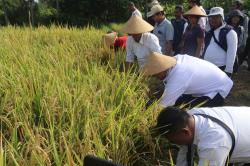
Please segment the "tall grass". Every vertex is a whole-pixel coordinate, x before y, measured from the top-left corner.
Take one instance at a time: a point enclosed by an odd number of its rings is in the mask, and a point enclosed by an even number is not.
[[[100,46],[101,36],[104,32],[90,27],[83,29],[56,27],[47,28],[41,27],[35,29],[12,27],[0,28],[0,47],[0,122],[1,126],[0,143],[0,165],[82,165],[84,156],[91,154],[126,165],[132,165],[138,163],[148,166],[156,153],[155,146],[150,135],[149,128],[153,123],[157,113],[153,108],[145,109],[147,88],[142,77],[135,73],[121,73],[118,69],[124,58],[123,52],[115,56],[110,52],[104,54]]]

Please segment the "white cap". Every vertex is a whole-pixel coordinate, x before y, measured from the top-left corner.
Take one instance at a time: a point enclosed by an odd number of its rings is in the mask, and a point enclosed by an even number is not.
[[[147,17],[150,17],[158,13],[163,11],[164,10],[162,6],[160,5],[154,5],[151,9],[151,11],[147,13]]]
[[[224,9],[220,7],[214,7],[210,9],[210,13],[209,13],[208,17],[211,16],[220,15],[223,19],[224,21]]]

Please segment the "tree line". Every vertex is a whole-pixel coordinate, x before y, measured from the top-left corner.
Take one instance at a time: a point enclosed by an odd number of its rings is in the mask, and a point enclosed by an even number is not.
[[[125,21],[129,18],[130,14],[127,9],[127,5],[130,0],[1,0],[0,5],[0,25],[33,25],[31,26],[43,25],[58,24],[63,25],[82,26],[88,24],[95,24],[115,22],[121,22]],[[229,10],[232,0],[226,0],[222,1],[218,0],[213,0],[209,1],[203,0],[204,6],[208,8],[214,6],[221,6]],[[172,10],[176,4],[185,4],[185,0],[159,0],[160,3],[165,6],[168,14],[171,14]],[[145,14],[148,9],[147,5],[152,0],[132,0],[141,11]],[[250,3],[246,1],[246,6],[250,9]]]

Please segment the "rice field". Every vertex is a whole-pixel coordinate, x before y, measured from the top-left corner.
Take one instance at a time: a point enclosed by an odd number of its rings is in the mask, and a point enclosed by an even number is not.
[[[139,75],[136,69],[127,73],[121,72],[125,57],[125,52],[120,52],[115,55],[112,51],[104,50],[101,45],[101,36],[111,28],[116,30],[120,26],[112,23],[110,27],[95,28],[90,26],[83,29],[64,27],[39,27],[35,29],[16,27],[0,27],[0,34],[1,39],[0,46],[0,166],[44,166],[50,165],[57,166],[66,165],[70,166],[83,165],[83,159],[88,154],[93,155],[125,165],[173,165],[173,158],[171,154],[176,154],[168,150],[169,144],[160,139],[154,140],[150,127],[154,125],[159,110],[156,109],[155,104],[146,109],[149,93],[148,80]],[[241,89],[236,89],[231,96],[231,100],[241,100],[238,94],[246,94],[247,80],[244,84],[240,84]]]
[[[169,156],[168,152],[161,153],[158,145],[151,136],[149,127],[153,125],[158,112],[154,106],[146,109],[145,104],[147,100],[147,81],[135,72],[126,73],[118,71],[124,60],[124,53],[115,54],[110,51],[106,51],[101,48],[101,36],[105,30],[88,27],[81,29],[53,26],[48,28],[40,27],[35,29],[15,27],[4,27],[0,28],[0,80],[0,166],[36,165],[40,166],[49,165],[59,166],[64,165],[83,165],[83,159],[85,155],[90,154],[125,165],[155,165],[160,162],[156,158],[165,158]]]

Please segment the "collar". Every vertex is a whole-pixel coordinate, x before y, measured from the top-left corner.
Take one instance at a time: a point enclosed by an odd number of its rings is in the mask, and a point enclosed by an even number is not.
[[[213,31],[219,31],[227,25],[223,22],[221,26],[218,28]]]
[[[173,67],[167,70],[166,76],[163,81],[164,85],[166,85],[171,71],[172,71]]]
[[[142,44],[143,46],[144,42],[144,33],[143,33],[139,42],[139,44]]]
[[[194,131],[194,135],[193,144],[197,145],[198,144],[197,133],[196,131],[198,131],[197,127],[196,123],[197,125],[196,121],[197,122],[196,116],[192,115],[194,119],[195,126]]]
[[[156,23],[156,26],[161,26],[166,20],[167,22],[166,16],[163,21],[160,23]]]
[[[138,12],[137,11],[138,9],[136,7],[135,9],[132,13]]]

